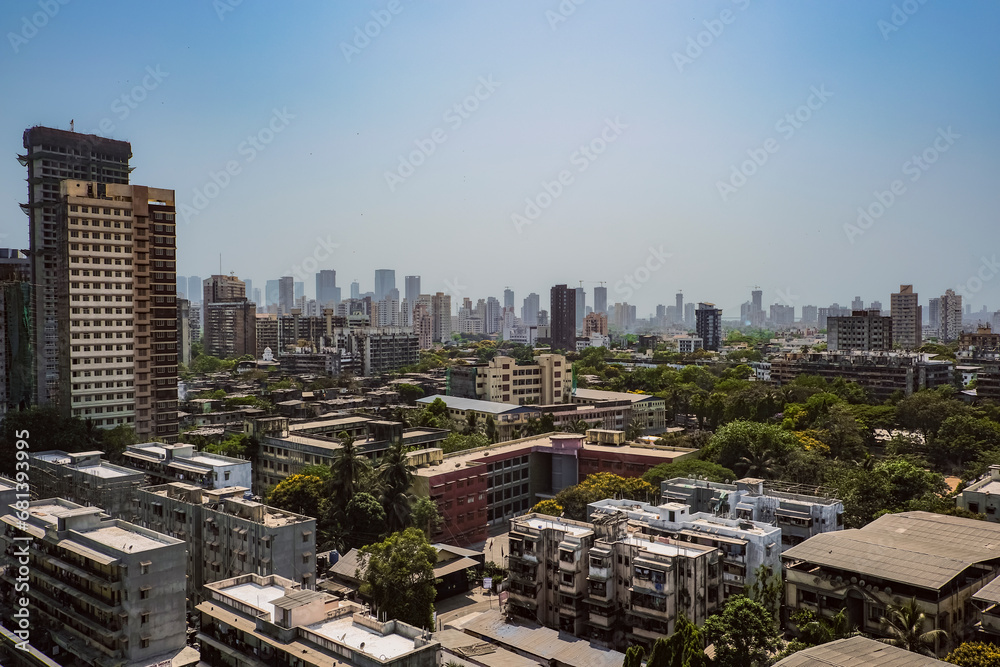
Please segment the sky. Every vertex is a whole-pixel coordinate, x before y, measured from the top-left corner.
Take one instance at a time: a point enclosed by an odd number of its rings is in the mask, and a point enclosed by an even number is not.
[[[682,290],[686,301],[714,301],[730,318],[759,284],[765,305],[848,305],[854,296],[883,302],[903,283],[912,284],[923,302],[953,288],[974,308],[1000,309],[999,187],[1000,5],[990,2],[840,0],[836,2],[539,0],[502,2],[171,0],[157,1],[7,0],[0,5],[0,142],[0,246],[27,247],[25,170],[16,161],[24,128],[43,124],[132,142],[132,183],[176,190],[178,274],[208,276],[221,270],[255,282],[295,274],[313,296],[315,270],[334,269],[346,297],[352,279],[373,290],[375,268],[394,268],[402,292],[404,275],[422,275],[422,291],[478,299],[514,289],[516,306],[531,291],[546,309],[552,284],[584,285],[590,306],[595,285],[606,283],[609,302],[628,301],[642,318]]]

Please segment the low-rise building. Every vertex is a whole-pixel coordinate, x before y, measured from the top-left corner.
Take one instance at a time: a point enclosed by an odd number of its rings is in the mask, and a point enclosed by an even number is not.
[[[907,396],[922,389],[930,389],[953,384],[954,363],[946,360],[930,359],[933,355],[921,353],[883,352],[806,352],[802,353],[789,353],[771,360],[771,379],[780,386],[790,382],[800,374],[817,375],[831,381],[839,378],[859,384],[870,392],[877,401],[884,401],[898,391]]]
[[[661,482],[662,501],[687,504],[693,513],[703,512],[732,519],[739,519],[765,523],[779,527],[781,531],[781,550],[800,543],[818,533],[843,529],[843,502],[826,495],[820,495],[823,489],[766,482],[760,479],[748,478],[738,480],[733,484],[717,483],[687,478],[675,478]]]
[[[151,442],[128,446],[124,454],[127,467],[144,472],[153,485],[174,482],[188,482],[212,489],[236,486],[250,487],[252,478],[251,461],[243,459],[197,451],[193,444],[167,444]]]
[[[356,603],[337,599],[328,593],[304,589],[297,583],[275,575],[246,574],[205,586],[207,597],[197,608],[201,616],[201,628],[198,636],[204,663],[212,665],[296,665],[300,667],[332,667],[338,665],[357,667],[435,667],[439,643],[433,640],[428,632],[396,620],[380,621]]]
[[[309,588],[315,587],[316,578],[316,519],[268,506],[248,498],[248,488],[205,489],[191,484],[171,483],[141,489],[138,493],[138,521],[148,528],[187,541],[189,550],[187,598],[192,607],[203,598],[203,585],[247,573],[266,575],[277,574]]]
[[[447,393],[454,397],[520,405],[569,403],[572,390],[572,366],[562,354],[542,354],[535,357],[533,364],[519,364],[511,357],[497,356],[487,363],[448,367]]]
[[[691,354],[698,350],[703,349],[704,345],[704,341],[700,337],[694,336],[682,336],[675,338],[678,346],[678,352],[682,354]]]
[[[79,664],[106,667],[117,665],[141,667],[154,664],[193,665],[198,661],[197,651],[186,646],[185,582],[186,544],[177,539],[104,515],[99,507],[85,507],[60,499],[33,500],[26,510],[7,510],[0,518],[4,525],[0,538],[0,558],[5,566],[0,577],[0,613],[7,628],[20,627],[13,617],[19,598],[29,598],[33,628],[46,628],[54,644],[77,659]],[[18,582],[18,568],[27,565],[27,586]]]
[[[936,659],[893,646],[859,635],[803,649],[776,663],[774,667],[815,667],[819,665],[826,667],[914,667],[945,667],[950,664]]]
[[[676,503],[667,503],[657,506],[630,500],[616,499],[604,499],[588,506],[588,515],[595,521],[605,521],[616,515],[625,516],[636,530],[645,534],[669,539],[675,541],[717,548],[722,553],[722,600],[745,593],[757,580],[758,570],[763,566],[768,573],[777,573],[780,568],[780,529],[765,523],[739,519],[728,519],[701,512],[692,513],[687,505]]]
[[[631,407],[631,416],[629,426],[635,425],[641,428],[643,435],[663,433],[666,429],[666,406],[664,398],[646,394],[626,392],[617,392],[594,389],[577,388],[573,393],[572,401],[577,404],[591,404],[597,406],[610,403],[627,402]]]
[[[1000,574],[1000,527],[989,522],[924,512],[905,512],[883,516],[862,528],[822,533],[782,553],[785,579],[784,612],[787,619],[798,610],[810,610],[828,618],[845,608],[849,625],[875,637],[886,637],[879,621],[890,605],[903,605],[913,598],[929,620],[924,629],[944,629],[948,638],[935,640],[934,648],[939,657],[971,636],[978,621],[971,602],[973,595]]]
[[[145,473],[109,463],[101,458],[102,451],[70,453],[59,450],[50,450],[31,454],[30,459],[32,467],[31,484],[33,494],[39,498],[61,498],[79,504],[99,507],[115,518],[131,521],[135,519],[134,502],[139,488],[146,484]]]
[[[626,477],[638,477],[654,465],[680,460],[695,450],[670,450],[648,446],[584,444],[584,435],[565,433],[531,437],[428,459],[415,473],[413,494],[429,497],[436,502],[444,521],[434,539],[462,546],[486,540],[489,525],[504,524],[512,517],[526,512],[539,501],[581,481],[589,474],[607,472]]]
[[[961,508],[977,514],[985,514],[987,521],[1000,522],[1000,474],[1000,465],[991,465],[987,474],[977,480],[965,488],[956,498],[956,505]]]

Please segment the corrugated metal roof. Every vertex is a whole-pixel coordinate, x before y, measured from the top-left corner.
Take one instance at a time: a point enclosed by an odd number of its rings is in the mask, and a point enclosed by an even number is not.
[[[1000,603],[1000,576],[986,585],[973,595],[973,600],[986,602],[995,604]]]
[[[812,647],[798,652],[776,663],[775,667],[808,667],[816,665],[834,667],[935,667],[949,664],[933,658],[921,655],[877,641],[860,636],[856,636]]]

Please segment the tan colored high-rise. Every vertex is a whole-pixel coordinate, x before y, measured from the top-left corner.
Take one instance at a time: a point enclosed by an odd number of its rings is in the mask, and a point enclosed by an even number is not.
[[[433,338],[434,342],[446,342],[450,340],[452,331],[451,322],[451,296],[438,291],[432,298],[432,306],[431,310],[433,326]]]
[[[177,436],[177,324],[174,190],[76,180],[63,180],[60,186],[60,201],[56,240],[57,291],[56,310],[59,331],[57,340],[58,404],[64,414],[90,419],[100,428],[112,428],[122,423],[133,427],[141,440],[156,437],[172,442]]]
[[[946,342],[958,340],[962,332],[963,316],[962,307],[962,295],[958,295],[952,289],[948,289],[940,299],[940,334],[941,340]]]
[[[904,349],[918,349],[922,343],[922,308],[919,304],[918,294],[914,292],[912,285],[900,285],[899,292],[891,294],[891,310],[893,343]]]

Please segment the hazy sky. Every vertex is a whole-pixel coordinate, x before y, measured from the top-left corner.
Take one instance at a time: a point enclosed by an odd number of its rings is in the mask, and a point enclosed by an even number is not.
[[[422,274],[424,291],[480,298],[514,288],[518,308],[529,291],[539,292],[544,309],[553,283],[585,284],[589,306],[596,281],[607,281],[610,302],[629,300],[643,317],[682,288],[688,301],[714,301],[733,317],[755,284],[764,290],[764,303],[812,304],[880,299],[885,307],[900,283],[913,283],[923,303],[951,286],[978,307],[1000,308],[998,205],[1000,6],[993,2],[842,0],[822,2],[562,0],[482,2],[346,2],[5,0],[0,6],[3,159],[0,170],[0,246],[27,246],[25,171],[16,161],[24,128],[37,124],[96,133],[132,142],[133,183],[177,190],[179,274],[206,276],[223,268],[262,287],[269,278],[333,267],[346,296],[352,279],[371,291],[375,268],[395,268],[400,290],[404,274]]]

